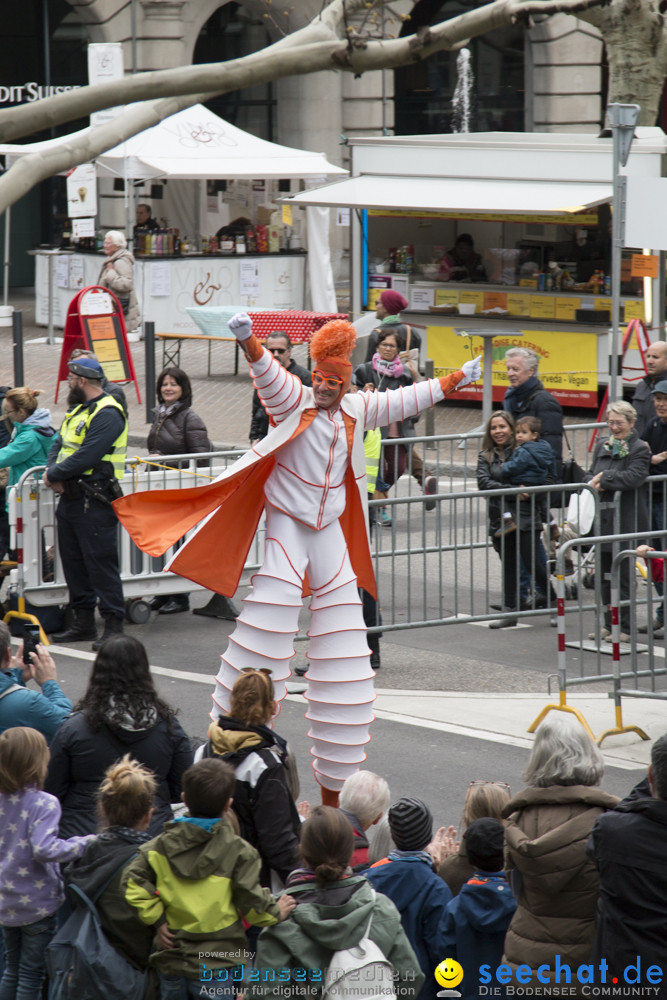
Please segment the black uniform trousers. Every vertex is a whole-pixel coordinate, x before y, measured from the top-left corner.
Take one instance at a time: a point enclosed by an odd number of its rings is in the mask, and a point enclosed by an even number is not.
[[[91,497],[73,499],[61,496],[56,513],[59,551],[70,596],[71,608],[94,610],[97,598],[101,615],[122,618],[126,615],[119,568],[118,545],[118,520],[112,507]]]

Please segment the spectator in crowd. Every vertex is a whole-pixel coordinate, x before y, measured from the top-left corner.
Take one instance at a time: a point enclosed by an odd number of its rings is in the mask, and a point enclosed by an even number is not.
[[[53,635],[54,641],[62,643],[92,640],[96,651],[107,637],[122,633],[125,610],[118,554],[118,520],[110,502],[122,494],[119,482],[124,475],[128,428],[127,420],[120,404],[101,389],[103,370],[97,361],[82,357],[68,363],[68,411],[48,453],[43,482],[60,496],[56,511],[59,551],[68,588],[73,623],[63,631]],[[104,634],[98,639],[95,624],[95,607],[97,599],[105,623]]]
[[[488,278],[482,260],[481,255],[474,250],[474,241],[471,235],[466,232],[458,235],[454,246],[442,257],[438,276],[440,280],[460,282],[468,281],[473,282],[486,282]]]
[[[135,230],[140,229],[153,231],[159,229],[159,223],[152,216],[152,211],[151,206],[146,203],[138,203],[136,209],[136,221]]]
[[[295,870],[290,877],[286,895],[298,903],[287,923],[268,928],[260,935],[255,965],[261,969],[327,969],[334,951],[354,947],[366,933],[394,967],[401,996],[416,997],[423,981],[415,954],[401,925],[401,919],[393,903],[381,893],[374,893],[364,877],[350,872],[349,863],[353,850],[353,831],[342,812],[329,806],[317,806],[302,826],[301,851],[304,867]],[[268,980],[250,991],[251,998],[277,1000],[284,995],[281,982]],[[308,981],[309,994],[315,998],[321,997],[322,981]]]
[[[471,822],[464,835],[468,859],[473,867],[473,875],[462,887],[460,893],[448,903],[445,925],[446,955],[463,965],[464,975],[461,988],[464,1000],[477,1000],[479,988],[479,968],[484,962],[494,969],[501,963],[506,932],[517,906],[504,871],[504,828],[502,822],[493,818],[481,818]]]
[[[602,755],[580,724],[569,715],[554,710],[540,723],[523,777],[527,787],[509,802],[503,812],[505,818],[506,868],[519,905],[506,935],[504,960],[516,971],[518,965],[529,966],[533,971],[543,964],[552,969],[554,954],[572,968],[589,961],[594,935],[599,882],[595,868],[585,854],[586,843],[596,820],[606,810],[613,809],[619,800],[599,788],[604,768]]]
[[[148,433],[147,446],[151,456],[165,456],[204,453],[212,450],[206,427],[203,420],[192,409],[192,390],[189,377],[180,367],[168,367],[161,372],[157,380],[156,391],[158,406],[154,409],[153,423]],[[168,595],[157,595],[149,602],[152,609],[162,614],[174,614],[189,610],[189,596],[187,592]]]
[[[535,416],[541,420],[541,438],[551,445],[556,457],[556,474],[560,477],[562,458],[563,417],[561,404],[544,387],[538,376],[539,358],[536,352],[529,348],[517,347],[506,351],[505,358],[510,388],[506,391],[503,402],[503,409],[512,414],[515,420],[523,416]]]
[[[2,474],[0,471],[0,559],[4,559],[9,550],[10,540],[10,530],[6,505],[6,489],[8,481],[8,472]],[[4,417],[0,422],[0,448],[4,448],[9,443],[13,429],[12,425],[8,418]],[[6,395],[11,387],[2,385],[0,389],[0,408]]]
[[[656,415],[650,419],[643,431],[638,431],[642,440],[647,442],[651,455],[650,462],[649,477],[667,476],[667,380],[656,381],[652,394]],[[663,530],[666,537],[652,539],[653,546],[663,548],[667,541],[667,480],[656,482],[649,478],[650,490],[650,525],[652,530]],[[655,638],[664,638],[664,623],[663,582],[654,578],[654,586],[660,598],[651,627]],[[637,631],[641,633],[649,632],[649,624],[639,626]]]
[[[292,345],[290,338],[284,331],[274,331],[269,335],[264,343],[265,348],[274,356],[287,371],[299,378],[303,385],[312,386],[312,380],[310,371],[296,363],[291,357]],[[251,446],[266,436],[269,430],[269,417],[263,405],[257,389],[255,388],[252,399],[252,412],[249,436]]]
[[[106,233],[103,246],[104,252],[110,259],[102,266],[98,279],[97,284],[108,289],[116,295],[124,314],[126,329],[131,332],[139,327],[141,319],[139,307],[134,285],[134,258],[127,246],[126,236],[121,232],[114,229]]]
[[[425,977],[425,982],[418,995],[420,1000],[435,1000],[438,987],[433,974],[435,968],[447,954],[444,936],[446,907],[452,897],[448,887],[435,873],[432,855],[426,850],[431,842],[433,821],[429,808],[419,799],[404,796],[391,806],[388,812],[389,827],[396,847],[390,854],[363,872],[375,889],[389,897],[399,910],[403,927],[417,957],[419,965]]]
[[[405,350],[405,343],[391,325],[382,328],[377,337],[377,350],[371,361],[358,366],[354,373],[357,387],[363,391],[378,392],[413,386],[415,379],[414,374],[406,363],[400,360],[399,353]],[[428,497],[437,492],[437,480],[432,470],[424,465],[420,455],[416,454],[414,446],[388,445],[391,438],[410,438],[415,436],[415,425],[419,418],[417,414],[381,427],[382,436],[385,440],[384,455],[384,466],[381,472],[381,477],[389,488],[395,484],[405,471],[410,458],[410,471]],[[427,500],[425,506],[428,511],[435,507],[435,500]],[[388,523],[385,517],[383,523]]]
[[[361,770],[346,779],[340,793],[340,809],[351,823],[354,833],[354,849],[350,863],[355,871],[361,871],[369,866],[369,842],[365,832],[375,826],[385,813],[390,803],[390,791],[386,780],[373,772]]]
[[[610,437],[599,439],[594,450],[588,483],[599,492],[601,502],[611,505],[601,511],[600,520],[601,535],[636,532],[639,538],[649,525],[646,498],[646,481],[650,468],[650,452],[646,443],[640,439],[635,429],[636,412],[630,404],[622,400],[608,405],[606,417]],[[602,602],[604,606],[604,625],[599,634],[601,640],[611,637],[611,612],[609,607],[611,596],[611,569],[613,557],[612,542],[602,544],[600,555],[601,585]],[[630,598],[630,564],[626,559],[620,567],[620,602],[628,602]],[[631,609],[627,604],[620,609],[621,642],[630,641],[631,621]],[[617,520],[615,507],[611,506],[615,492],[620,492],[620,516]],[[589,638],[596,641],[598,632],[591,632]]]
[[[368,860],[370,866],[388,856],[395,847],[389,826],[386,812],[374,827],[368,850]]]
[[[421,347],[421,335],[401,319],[400,313],[408,308],[408,302],[403,295],[392,289],[385,289],[380,294],[376,308],[376,317],[381,321],[380,325],[369,334],[365,362],[371,362],[377,350],[378,338],[380,333],[389,330],[396,335],[405,346],[406,351],[415,349],[419,351]]]
[[[463,885],[474,875],[474,867],[468,856],[465,832],[470,824],[479,819],[486,818],[501,819],[503,809],[510,799],[510,786],[502,781],[472,780],[467,792],[463,812],[459,826],[463,835],[455,853],[446,856],[439,867],[439,875],[448,885],[453,896],[457,895]]]
[[[61,836],[94,832],[96,828],[95,810],[97,789],[110,765],[128,753],[138,762],[150,768],[157,781],[157,790],[149,832],[153,837],[161,831],[164,823],[172,817],[171,803],[180,801],[182,775],[193,761],[189,738],[175,717],[175,711],[157,695],[144,646],[135,638],[123,635],[108,640],[100,650],[95,660],[85,694],[75,707],[75,711],[60,727],[53,742],[45,789],[58,797],[62,807]]]
[[[115,382],[110,382],[104,374],[99,383],[104,392],[114,397],[119,402],[122,407],[126,417],[129,419],[129,413],[126,395],[121,385]],[[99,363],[97,355],[91,351],[79,348],[75,348],[70,355],[70,360],[75,360],[81,357],[87,357]]]
[[[162,833],[146,845],[140,847],[138,856],[124,872],[122,882],[126,901],[135,908],[141,921],[156,932],[157,949],[151,957],[161,980],[160,1000],[180,1000],[187,997],[200,997],[202,992],[201,972],[204,967],[209,970],[226,969],[239,965],[239,956],[245,953],[247,944],[241,914],[253,925],[266,927],[286,918],[296,905],[293,897],[283,896],[277,900],[259,882],[260,859],[254,848],[236,835],[229,820],[235,777],[234,768],[220,760],[206,759],[195,764],[183,774],[183,799],[188,811],[185,817],[168,822]],[[216,995],[229,1000],[236,997],[237,987],[229,981],[221,994],[216,983]]]
[[[72,702],[63,693],[57,681],[56,665],[46,648],[38,643],[36,652],[30,654],[31,664],[23,663],[23,646],[19,647],[18,654],[12,658],[10,629],[5,622],[0,621],[0,732],[15,726],[29,727],[37,730],[50,743],[63,720],[72,712]],[[40,686],[40,692],[29,689],[26,685],[31,678]]]
[[[153,944],[153,930],[139,920],[135,910],[126,903],[121,886],[123,867],[136,856],[139,846],[151,839],[148,829],[152,814],[157,785],[152,772],[126,754],[123,758],[108,768],[96,794],[98,816],[102,827],[99,836],[87,846],[81,857],[67,865],[64,871],[66,885],[79,887],[91,900],[105,887],[95,901],[103,929],[114,948],[136,967],[143,969],[147,967]],[[73,906],[78,900],[71,893]]]
[[[14,486],[25,472],[34,467],[44,465],[56,431],[51,425],[51,414],[49,410],[38,406],[37,398],[42,392],[26,387],[11,388],[6,394],[2,406],[3,415],[12,422],[13,429],[10,441],[0,449],[0,468],[10,468],[8,486]]]
[[[231,692],[230,716],[223,715],[210,724],[204,756],[219,757],[234,768],[236,779],[233,795],[235,814],[239,822],[241,836],[257,850],[262,862],[260,883],[274,890],[283,886],[299,859],[299,840],[301,825],[295,802],[298,792],[295,764],[285,741],[269,727],[277,710],[272,680],[268,671],[249,669],[242,671]]]
[[[5,1000],[32,1000],[41,997],[45,975],[44,952],[56,929],[56,912],[64,900],[63,885],[57,864],[80,856],[93,837],[58,838],[59,802],[42,790],[50,752],[44,736],[31,727],[13,727],[0,734],[0,813],[2,817],[2,851],[0,855],[0,925],[2,929],[4,956],[0,995]]]
[[[667,968],[667,869],[664,863],[664,853],[667,834],[667,736],[662,736],[653,743],[648,775],[614,810],[603,814],[597,819],[587,846],[587,854],[599,873],[600,885],[595,944],[591,961],[597,963],[606,958],[609,967],[608,982],[615,976],[623,983],[622,972],[628,965],[635,965],[641,955],[642,986],[646,970],[654,964],[664,971],[657,996],[664,998],[666,994],[664,973]]]
[[[632,404],[637,414],[636,427],[637,433],[642,437],[649,423],[656,414],[655,399],[653,392],[658,382],[667,379],[667,341],[656,341],[649,346],[644,355],[646,370],[647,374],[637,383],[632,400]]]
[[[488,498],[487,507],[489,533],[493,547],[501,559],[502,579],[502,610],[512,613],[520,609],[545,605],[548,580],[543,548],[539,539],[542,523],[542,516],[539,506],[517,496],[501,496]],[[502,490],[507,488],[501,479],[501,471],[505,463],[510,460],[516,449],[515,424],[511,414],[504,412],[493,413],[487,423],[477,464],[477,485],[480,490]],[[515,626],[519,620],[517,614],[511,614],[507,617],[491,622],[489,627],[496,629]],[[534,570],[537,585],[544,591],[535,593],[534,605],[527,600],[532,579],[528,569]],[[517,579],[517,566],[526,568],[528,587],[524,592],[524,581]]]

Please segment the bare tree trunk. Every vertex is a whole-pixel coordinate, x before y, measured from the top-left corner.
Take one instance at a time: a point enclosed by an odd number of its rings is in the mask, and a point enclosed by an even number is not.
[[[599,28],[606,47],[609,67],[609,103],[638,103],[641,107],[639,125],[655,126],[667,71],[667,35],[663,17],[655,0],[612,0],[607,6],[581,12],[578,16]]]

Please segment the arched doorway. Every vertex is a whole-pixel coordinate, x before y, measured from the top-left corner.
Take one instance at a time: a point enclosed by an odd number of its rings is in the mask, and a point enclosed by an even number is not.
[[[525,29],[523,25],[509,25],[472,40],[469,45],[473,78],[470,126],[470,131],[523,131],[525,115],[524,51]],[[400,135],[448,133],[454,131],[452,100],[457,81],[456,52],[440,52],[421,62],[395,70],[395,133]],[[405,22],[401,34],[406,35],[482,5],[474,0],[420,0],[412,10],[410,20]]]
[[[233,2],[228,2],[218,9],[205,23],[196,42],[192,62],[196,64],[231,60],[264,49],[271,41],[262,16],[243,5]],[[272,83],[253,86],[218,97],[206,102],[206,106],[214,113],[238,127],[266,140],[274,141],[276,100]]]

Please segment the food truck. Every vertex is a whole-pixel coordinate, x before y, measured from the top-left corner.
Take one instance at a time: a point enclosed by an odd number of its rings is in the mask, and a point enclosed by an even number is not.
[[[608,383],[610,366],[612,139],[585,134],[472,133],[468,134],[363,138],[351,139],[351,177],[290,198],[294,203],[353,208],[350,218],[351,298],[354,315],[373,310],[383,288],[395,288],[408,302],[403,321],[426,329],[426,355],[434,360],[436,375],[445,374],[482,349],[482,331],[487,338],[493,330],[493,399],[500,400],[508,386],[503,359],[510,346],[530,346],[541,356],[540,378],[564,406],[597,408],[600,388]],[[650,340],[664,335],[665,290],[663,254],[644,242],[640,225],[626,230],[643,245],[624,245],[621,270],[621,324],[638,317],[647,324]],[[667,137],[659,128],[637,128],[625,172],[633,178],[633,196],[663,176]],[[624,359],[623,379],[628,388],[643,372],[640,355],[632,343]],[[456,395],[461,398],[479,399],[482,389],[476,385]],[[644,204],[634,215],[647,215]]]

